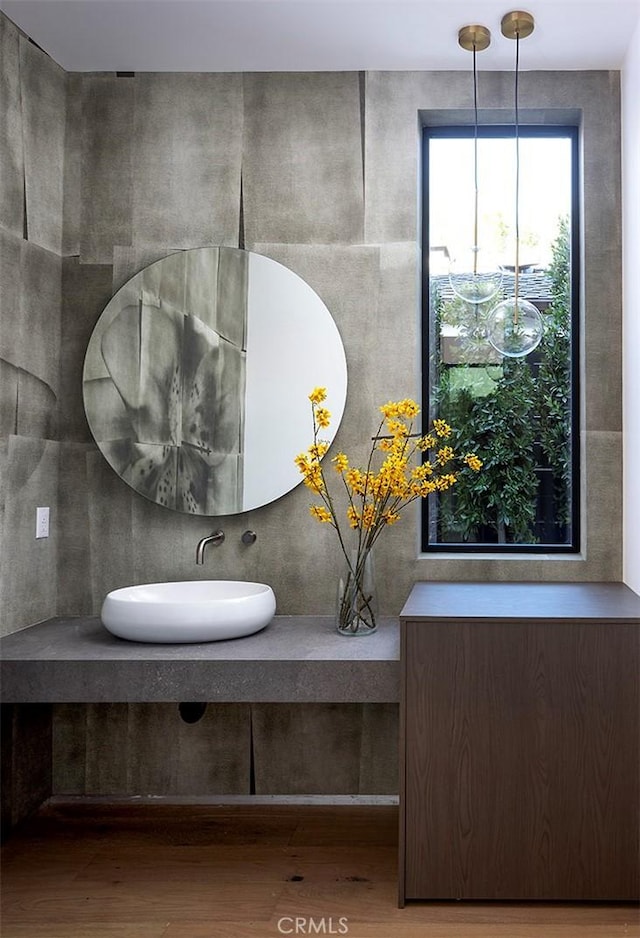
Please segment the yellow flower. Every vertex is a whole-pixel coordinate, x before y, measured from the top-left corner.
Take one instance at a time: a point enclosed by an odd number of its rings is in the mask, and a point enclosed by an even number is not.
[[[329,426],[331,414],[326,408],[318,407],[315,410],[315,419],[318,426],[322,428],[326,428]]]
[[[381,438],[378,444],[378,448],[383,451],[387,452],[392,450],[394,442],[392,439],[386,438]]]
[[[415,417],[420,411],[420,409],[416,402],[411,399],[405,399],[397,404],[399,415],[409,418]]]
[[[384,523],[390,525],[396,523],[399,519],[400,515],[389,510],[382,513],[382,519]]]
[[[445,421],[440,419],[435,419],[433,423],[434,430],[437,436],[442,437],[448,437],[452,433],[452,429]]]
[[[466,465],[474,471],[478,471],[483,467],[483,462],[479,459],[475,453],[469,453],[464,456],[463,461]]]
[[[318,404],[323,402],[326,398],[326,388],[320,387],[316,387],[309,395],[309,400],[314,404]]]
[[[319,442],[314,444],[309,447],[309,453],[314,459],[319,460],[322,458],[327,451],[329,447],[328,443],[323,442]]]
[[[425,497],[437,490],[436,489],[436,482],[427,480],[413,482],[410,488],[410,494],[414,497]]]
[[[425,462],[418,466],[413,469],[411,475],[412,479],[422,480],[433,473],[433,468],[430,462]]]
[[[302,474],[307,470],[308,466],[308,458],[307,454],[300,454],[296,456],[294,461],[296,465],[299,469]]]
[[[427,451],[427,450],[435,447],[436,443],[435,439],[430,433],[419,439],[416,444],[416,448],[420,451]]]
[[[308,465],[304,472],[304,484],[313,491],[319,493],[323,491],[324,487],[321,469],[319,465]]]
[[[337,472],[342,473],[346,471],[349,467],[349,462],[347,456],[343,453],[338,453],[332,460],[334,467]]]
[[[435,480],[436,487],[438,491],[445,491],[449,489],[457,480],[455,475],[451,474],[446,474]]]
[[[383,476],[374,474],[370,476],[368,484],[368,489],[373,499],[378,500],[385,494],[387,486],[386,481]]]
[[[346,483],[354,494],[362,494],[364,491],[364,477],[362,472],[358,469],[354,468],[349,468],[346,473],[345,478]]]
[[[347,517],[351,528],[356,529],[359,524],[359,515],[357,511],[352,505],[347,508]]]
[[[392,436],[396,438],[401,437],[405,437],[408,433],[408,427],[403,422],[396,420],[389,419],[387,422],[387,426]]]
[[[365,529],[370,530],[373,526],[375,519],[375,509],[374,505],[370,504],[366,504],[363,509],[362,516],[362,524]]]
[[[438,450],[436,457],[436,460],[439,466],[443,466],[452,459],[454,458],[455,454],[453,450],[450,446],[445,446]]]
[[[410,494],[410,488],[407,482],[403,480],[404,481],[397,481],[392,484],[390,488],[391,495],[395,498],[402,499],[407,499]]]
[[[323,506],[317,506],[313,505],[315,506],[310,506],[309,510],[312,516],[322,523],[330,523],[332,519],[330,512]]]
[[[398,416],[398,404],[394,402],[389,402],[379,407],[382,414],[387,418],[392,418]]]
[[[383,464],[382,468],[386,469],[393,468],[405,468],[407,464],[407,458],[402,451],[405,447],[401,447],[399,452],[396,451],[387,456]]]

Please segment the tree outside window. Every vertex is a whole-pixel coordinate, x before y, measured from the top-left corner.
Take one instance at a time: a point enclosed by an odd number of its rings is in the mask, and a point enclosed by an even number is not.
[[[495,302],[511,294],[514,271],[503,258],[504,281],[501,295],[485,304],[469,305],[454,294],[441,260],[456,249],[451,247],[454,218],[440,226],[437,210],[427,205],[427,232],[438,251],[425,279],[425,340],[427,360],[425,388],[431,418],[441,417],[456,429],[455,445],[462,450],[472,447],[483,461],[483,470],[474,487],[433,496],[424,510],[423,547],[429,549],[564,551],[577,549],[577,448],[574,428],[576,395],[574,361],[575,332],[573,310],[576,302],[572,234],[576,227],[573,172],[575,135],[558,128],[564,147],[564,194],[551,185],[551,195],[538,197],[544,208],[525,230],[527,241],[519,254],[528,261],[519,270],[520,293],[540,309],[544,325],[543,338],[535,351],[523,358],[502,357],[486,340],[485,320]],[[509,242],[508,217],[498,200],[493,221],[483,226],[496,253]],[[441,169],[435,179],[431,169],[427,193],[438,187],[440,205],[446,205]],[[534,173],[520,185],[539,186],[543,180]],[[507,162],[509,138],[490,138],[503,145]],[[540,154],[548,137],[535,140]],[[556,209],[553,230],[548,216]],[[471,141],[454,137],[452,141],[467,144]],[[492,159],[498,164],[497,150],[494,146]]]

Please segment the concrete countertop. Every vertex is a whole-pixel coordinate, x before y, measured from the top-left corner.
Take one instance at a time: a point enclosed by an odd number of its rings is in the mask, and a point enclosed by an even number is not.
[[[1,701],[7,703],[52,702],[157,702],[186,701],[231,702],[398,702],[400,693],[399,632],[398,619],[383,619],[376,634],[363,637],[342,637],[336,633],[332,616],[276,616],[265,630],[245,638],[228,641],[180,645],[133,643],[113,637],[102,625],[98,617],[55,618],[46,621],[0,639]],[[535,622],[558,623],[584,621],[640,624],[640,597],[622,583],[478,583],[428,582],[415,585],[400,616],[404,621]]]
[[[0,639],[2,703],[28,702],[157,702],[166,701],[251,702],[397,702],[399,698],[399,631],[397,619],[382,619],[376,634],[362,637],[342,637],[336,633],[332,616],[276,616],[265,630],[245,638],[227,641],[180,645],[135,643],[118,639],[105,630],[98,617],[53,618]]]

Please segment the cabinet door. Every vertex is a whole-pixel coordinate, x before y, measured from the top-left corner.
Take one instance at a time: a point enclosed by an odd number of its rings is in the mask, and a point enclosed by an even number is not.
[[[638,626],[621,624],[511,624],[505,621],[481,624],[406,622],[403,647],[405,754],[402,813],[404,828],[404,893],[407,899],[635,899],[639,889],[640,768],[638,675],[640,666]]]

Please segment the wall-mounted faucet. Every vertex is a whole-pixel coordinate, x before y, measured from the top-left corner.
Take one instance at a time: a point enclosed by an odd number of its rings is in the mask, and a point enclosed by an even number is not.
[[[224,540],[225,536],[223,531],[216,531],[210,535],[202,538],[198,543],[196,550],[196,564],[200,565],[204,564],[204,558],[206,546],[209,544],[221,544]]]

